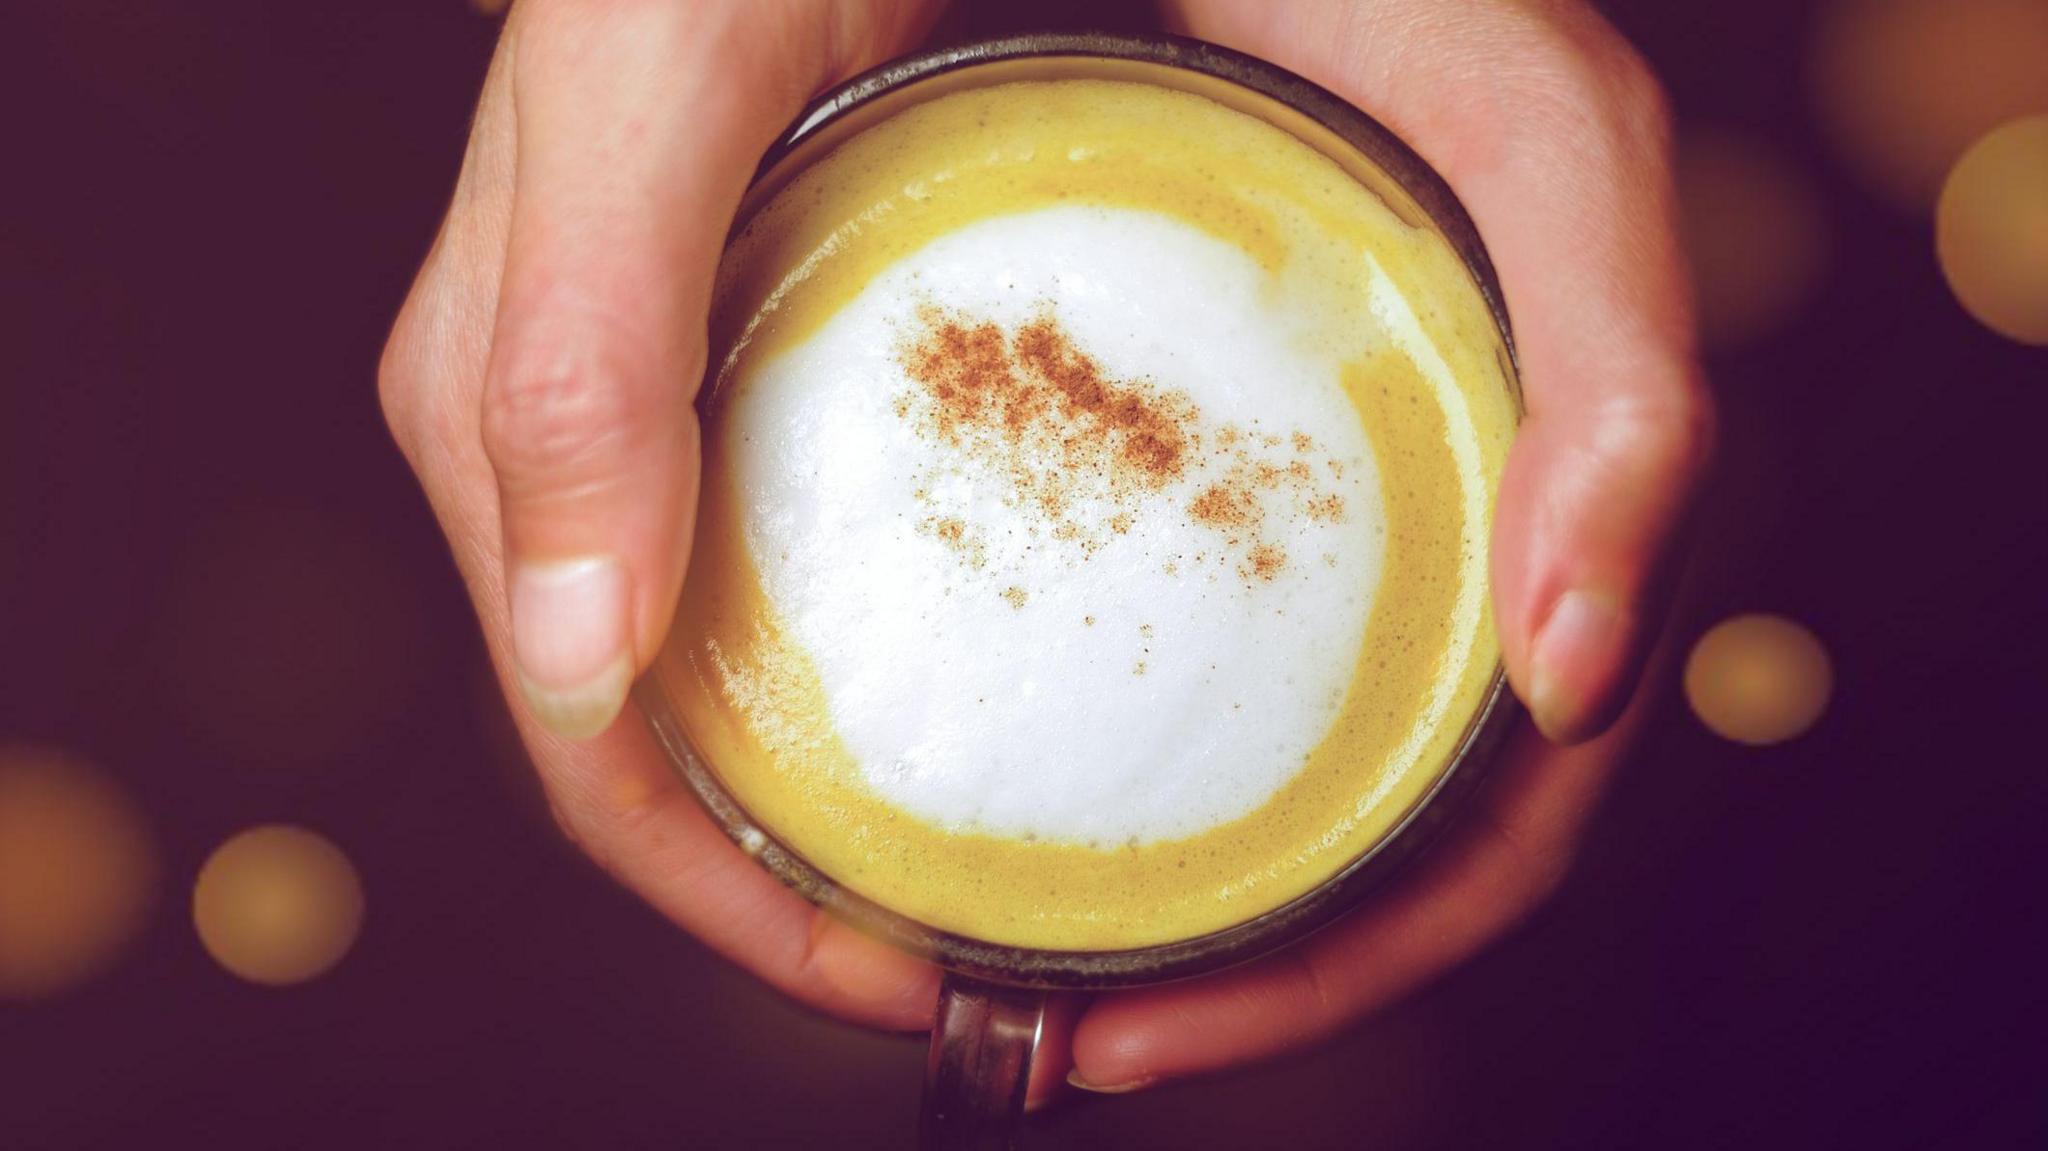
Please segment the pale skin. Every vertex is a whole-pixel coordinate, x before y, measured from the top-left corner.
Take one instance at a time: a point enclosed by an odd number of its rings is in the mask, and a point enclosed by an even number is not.
[[[452,207],[396,324],[379,375],[385,413],[444,527],[559,824],[609,872],[722,954],[809,1005],[880,1028],[928,1027],[939,981],[935,969],[837,924],[783,888],[724,838],[673,774],[625,692],[666,632],[690,550],[699,465],[694,393],[703,373],[708,289],[727,227],[759,155],[815,92],[915,45],[938,8],[921,0],[520,0],[489,71]],[[1134,1090],[1310,1046],[1432,980],[1520,922],[1555,889],[1643,711],[1638,684],[1661,624],[1690,504],[1712,449],[1713,407],[1696,364],[1685,274],[1675,238],[1666,106],[1657,82],[1626,42],[1579,0],[1184,0],[1164,6],[1171,27],[1269,59],[1321,83],[1388,124],[1449,180],[1491,249],[1516,327],[1528,410],[1500,494],[1493,548],[1495,610],[1511,682],[1535,719],[1514,736],[1491,785],[1441,845],[1366,907],[1280,955],[1199,981],[1056,1003],[1031,1090],[1037,1105],[1067,1080],[1096,1091]]]

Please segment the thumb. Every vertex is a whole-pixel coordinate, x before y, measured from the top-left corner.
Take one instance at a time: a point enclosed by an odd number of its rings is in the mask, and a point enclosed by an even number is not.
[[[1543,732],[1558,742],[1580,742],[1605,728],[1628,697],[1661,620],[1689,509],[1712,450],[1714,408],[1692,353],[1690,304],[1675,232],[1667,105],[1654,75],[1590,4],[1450,4],[1408,0],[1344,6],[1271,5],[1249,0],[1177,0],[1171,10],[1194,33],[1279,61],[1355,101],[1409,139],[1450,182],[1483,234],[1514,314],[1528,414],[1512,450],[1499,495],[1491,560],[1497,623],[1507,671]]]
[[[607,729],[667,629],[687,561],[696,500],[700,435],[692,402],[704,365],[704,325],[712,276],[724,236],[755,160],[808,93],[791,70],[719,67],[720,59],[773,57],[764,45],[742,43],[767,32],[749,26],[748,6],[619,5],[554,0],[529,6],[512,35],[516,154],[511,227],[479,425],[499,489],[513,652],[525,697],[540,722],[561,735],[582,739]]]
[[[1711,407],[1699,400],[1698,371],[1682,358],[1662,354],[1635,359],[1633,367],[1617,367],[1589,357],[1572,366],[1603,386],[1593,389],[1554,388],[1530,412],[1510,456],[1496,519],[1494,581],[1502,615],[1502,640],[1511,673],[1543,732],[1557,742],[1575,743],[1603,731],[1630,694],[1649,645],[1654,641],[1681,554],[1676,544],[1711,444]]]

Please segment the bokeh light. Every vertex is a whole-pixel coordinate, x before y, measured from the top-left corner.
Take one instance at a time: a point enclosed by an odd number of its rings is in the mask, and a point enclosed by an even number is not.
[[[1695,645],[1685,667],[1684,688],[1692,709],[1704,725],[1726,739],[1748,745],[1769,745],[1792,739],[1807,731],[1826,712],[1834,684],[1829,653],[1807,629],[1778,615],[1751,614],[1733,617],[1710,629]]]
[[[1745,343],[1787,322],[1811,297],[1824,276],[1831,248],[1828,219],[1817,193],[1796,167],[1758,142],[1728,131],[1696,130],[1682,136],[1676,160],[1686,246],[1694,273],[1701,335],[1708,347],[1725,348]]]
[[[1916,212],[1931,207],[1946,172],[1968,146],[1997,125],[2017,116],[2048,110],[2048,3],[2043,0],[1835,0],[1824,7],[1814,48],[1813,77],[1821,119],[1848,160],[1874,189]]]
[[[1990,133],[1963,156],[1945,183],[1937,213],[1937,248],[1944,275],[1960,303],[1984,325],[2023,344],[2048,345],[2048,114],[2018,119]],[[2048,72],[2048,57],[2040,65]]]
[[[364,895],[354,867],[340,850],[320,835],[295,826],[271,825],[244,831],[217,848],[199,873],[194,896],[194,921],[201,940],[212,957],[233,974],[259,984],[284,985],[306,981],[325,973],[343,958],[357,938],[364,911]]]
[[[75,757],[48,750],[0,747],[0,1000],[41,998],[71,988],[106,969],[143,925],[155,894],[159,863],[144,819],[126,792],[106,774]]]

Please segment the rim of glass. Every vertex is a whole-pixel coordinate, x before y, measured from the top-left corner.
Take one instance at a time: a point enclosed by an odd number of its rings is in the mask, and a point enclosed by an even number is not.
[[[1161,982],[1203,974],[1265,955],[1320,929],[1350,909],[1435,839],[1484,774],[1519,710],[1498,662],[1484,697],[1447,763],[1409,809],[1379,840],[1311,891],[1241,923],[1202,935],[1150,946],[1102,951],[1061,951],[992,943],[931,927],[842,886],[754,820],[698,754],[669,704],[657,665],[635,685],[635,697],[676,770],[732,841],[798,894],[877,938],[955,971],[1005,985],[1047,988],[1108,988]],[[1331,157],[1349,170],[1360,160],[1386,174],[1465,262],[1495,321],[1504,354],[1503,377],[1519,412],[1518,366],[1507,311],[1491,261],[1469,216],[1441,177],[1394,134],[1365,113],[1312,82],[1270,63],[1205,42],[1177,36],[1059,33],[1003,37],[911,55],[862,74],[815,100],[762,159],[734,229],[785,180],[860,127],[847,128],[849,114],[893,95],[910,105],[909,90],[943,76],[998,62],[1075,60],[1150,65],[1218,79],[1304,117],[1355,154]]]

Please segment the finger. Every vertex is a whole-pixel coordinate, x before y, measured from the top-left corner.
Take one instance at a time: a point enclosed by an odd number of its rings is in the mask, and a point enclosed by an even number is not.
[[[693,802],[640,722],[617,724],[596,741],[573,743],[543,728],[530,708],[514,711],[564,829],[612,874],[727,957],[809,1004],[858,1021],[886,1027],[923,1028],[930,1024],[938,981],[933,969],[829,919],[780,885],[734,847]],[[380,392],[396,438],[419,474],[471,593],[502,683],[509,689],[517,682],[505,581],[497,477],[477,430],[487,361],[500,315],[501,271],[510,243],[516,144],[512,61],[517,20],[493,64],[450,215],[394,329],[380,374]],[[928,8],[876,6],[877,20],[863,24],[864,6],[841,5],[811,27],[817,39],[744,55],[800,62],[817,70],[808,82],[792,83],[783,119],[761,131],[771,134],[795,111],[795,100],[912,42]],[[755,162],[748,154],[740,178]]]
[[[529,725],[527,739],[548,766],[544,774],[551,806],[563,830],[608,873],[715,950],[811,1006],[872,1026],[904,1030],[927,1029],[932,1021],[939,983],[937,969],[846,925],[796,896],[727,839],[669,766],[646,724],[634,717],[593,740],[566,740]]]
[[[912,40],[923,16],[916,6],[731,3],[698,5],[541,0],[511,34],[518,152],[504,273],[481,407],[481,435],[499,497],[510,672],[532,707],[528,734],[561,824],[603,867],[681,925],[788,993],[833,1013],[887,1027],[928,1027],[937,997],[934,969],[837,922],[795,896],[729,843],[669,768],[643,721],[613,724],[632,673],[648,661],[666,630],[685,565],[694,512],[698,434],[691,402],[704,365],[704,328],[712,273],[740,196],[759,156],[814,91]]]
[[[1302,944],[1242,968],[1187,983],[1097,998],[1075,1030],[1073,1083],[1089,1091],[1122,1092],[1273,1056],[1313,1044],[1405,996],[1485,947],[1524,919],[1561,881],[1575,841],[1597,795],[1653,704],[1645,690],[1622,721],[1599,740],[1566,750],[1551,746],[1529,727],[1520,727],[1492,778],[1448,839],[1368,905]]]
[[[538,719],[560,735],[587,737],[608,728],[668,624],[687,559],[697,484],[698,432],[692,401],[704,364],[704,323],[711,277],[726,229],[756,158],[809,92],[796,69],[770,64],[782,48],[748,6],[544,0],[524,7],[509,33],[516,139],[512,218],[479,426],[500,498],[512,640],[520,687]]]
[[[1673,559],[1712,441],[1712,406],[1694,360],[1689,297],[1676,239],[1664,106],[1656,83],[1629,47],[1589,8],[1575,3],[1443,5],[1417,0],[1362,4],[1268,5],[1251,0],[1185,0],[1171,9],[1187,29],[1298,70],[1382,119],[1442,172],[1475,219],[1500,275],[1516,329],[1528,416],[1510,458],[1498,504],[1492,563],[1498,625],[1510,676],[1543,731],[1561,743],[1588,738],[1610,722],[1629,693],[1666,607]]]

